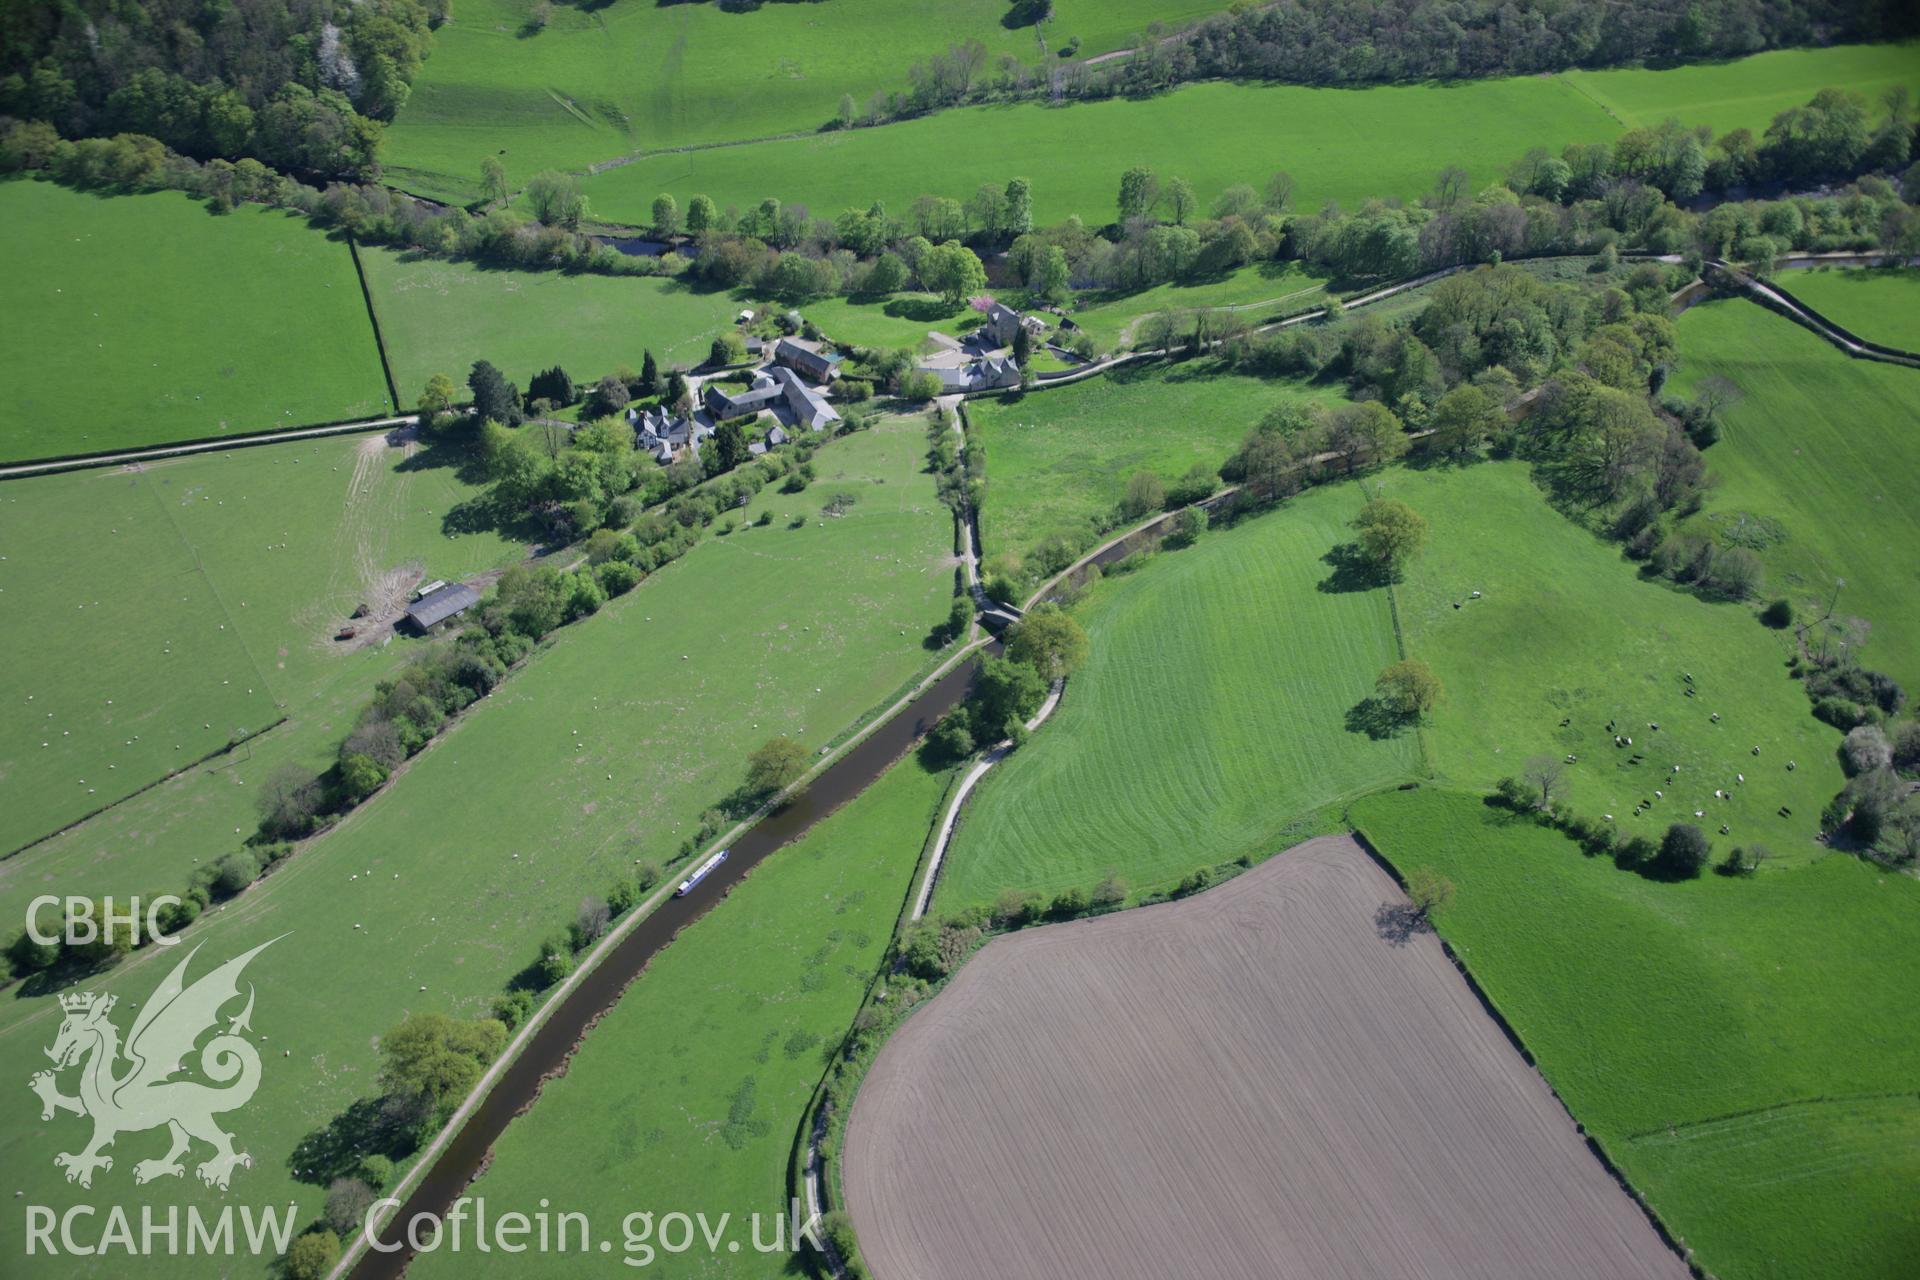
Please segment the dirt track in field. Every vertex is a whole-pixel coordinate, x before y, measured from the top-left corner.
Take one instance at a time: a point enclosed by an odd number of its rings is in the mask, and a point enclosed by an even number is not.
[[[1169,1276],[1354,1278],[1685,1278],[1687,1270],[1584,1145],[1560,1104],[1487,1014],[1432,935],[1390,927],[1403,895],[1349,838],[1314,839],[1195,899],[1001,937],[987,946],[886,1045],[857,1097],[845,1143],[844,1188],[862,1251],[878,1280],[969,1280],[982,1276],[1083,1280],[1164,1280]]]

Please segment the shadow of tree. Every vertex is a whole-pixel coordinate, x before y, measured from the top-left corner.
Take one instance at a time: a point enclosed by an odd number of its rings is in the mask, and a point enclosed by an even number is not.
[[[1347,710],[1344,725],[1348,732],[1361,733],[1376,741],[1393,738],[1416,721],[1417,717],[1409,715],[1378,697],[1366,697]]]
[[[1416,936],[1434,932],[1433,927],[1424,914],[1410,903],[1387,902],[1380,905],[1374,915],[1374,926],[1379,937],[1393,947],[1404,947]]]
[[[398,1160],[414,1150],[413,1126],[383,1098],[361,1098],[320,1128],[303,1137],[288,1157],[287,1165],[295,1180],[326,1188],[334,1179],[353,1175],[369,1156],[382,1155]]]
[[[17,984],[12,993],[16,999],[32,999],[54,994],[76,984],[98,978],[118,964],[121,957],[116,956],[99,963],[88,963],[76,960],[65,953],[54,966],[32,973]]]
[[[1392,579],[1390,573],[1364,554],[1356,543],[1345,543],[1333,547],[1322,557],[1322,561],[1330,566],[1332,571],[1329,576],[1317,584],[1317,589],[1325,593],[1336,594],[1371,590],[1389,585]]]
[[[949,319],[966,311],[967,303],[951,306],[940,299],[918,298],[895,298],[883,304],[882,313],[890,317],[928,324]]]

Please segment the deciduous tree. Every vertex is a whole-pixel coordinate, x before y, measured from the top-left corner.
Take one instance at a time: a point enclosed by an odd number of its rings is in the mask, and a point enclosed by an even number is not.
[[[476,1083],[485,1067],[500,1054],[506,1043],[506,1028],[496,1019],[461,1020],[436,1012],[414,1013],[380,1037],[381,1083],[390,1094],[419,1098],[434,1115],[456,1105]]]
[[[1039,605],[1015,627],[1007,647],[1008,657],[1015,662],[1028,664],[1048,681],[1067,677],[1085,661],[1089,647],[1088,638],[1078,622],[1056,605]]]
[[[1407,875],[1407,890],[1409,898],[1417,912],[1424,918],[1429,918],[1452,899],[1455,887],[1450,880],[1426,866],[1412,868]]]
[[[488,156],[481,163],[481,181],[483,192],[487,200],[496,203],[504,202],[510,194],[504,166],[497,157]]]
[[[1406,504],[1398,500],[1376,497],[1367,503],[1353,522],[1362,553],[1385,573],[1396,574],[1407,561],[1421,550],[1428,536],[1427,521]]]
[[[763,794],[779,791],[798,779],[806,770],[809,758],[806,748],[791,738],[782,735],[772,738],[751,753],[748,759],[747,785],[753,792]]]
[[[1441,682],[1424,661],[1405,658],[1384,668],[1376,680],[1376,693],[1383,703],[1396,714],[1410,718],[1426,715],[1444,694]]]
[[[586,201],[579,191],[577,181],[572,175],[550,171],[536,176],[527,186],[525,194],[530,210],[538,221],[545,225],[575,229],[586,216]]]
[[[1152,170],[1143,166],[1134,166],[1122,175],[1117,202],[1120,219],[1122,223],[1149,215],[1159,199],[1159,180]]]
[[[652,228],[656,237],[664,240],[676,234],[679,229],[679,211],[676,199],[671,194],[663,193],[655,197],[652,206]]]
[[[1562,788],[1565,763],[1563,759],[1551,755],[1542,754],[1531,757],[1526,761],[1523,774],[1533,796],[1533,802],[1536,808],[1545,809],[1559,794]]]

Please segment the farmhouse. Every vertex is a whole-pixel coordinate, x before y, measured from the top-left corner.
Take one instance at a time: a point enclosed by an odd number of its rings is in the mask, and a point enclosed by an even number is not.
[[[931,372],[939,378],[944,393],[968,393],[994,389],[1017,387],[1022,383],[1022,372],[1010,357],[994,356],[959,367],[926,368],[924,372]]]
[[[693,417],[671,414],[663,408],[649,408],[642,410],[629,409],[626,416],[636,433],[636,447],[651,454],[663,464],[671,461],[676,450],[687,447],[697,448],[699,441],[714,434],[712,426]]]
[[[773,356],[775,363],[793,370],[816,382],[827,382],[836,376],[841,358],[840,354],[823,351],[818,344],[795,338],[782,338],[775,344]]]
[[[453,584],[428,593],[410,604],[405,612],[405,620],[414,630],[423,635],[472,607],[479,599],[478,593],[464,584]]]
[[[1024,328],[1036,341],[1043,335],[1045,328],[1044,322],[1034,316],[1026,316],[996,301],[983,298],[986,322],[981,330],[998,346],[1010,346],[1015,340],[1018,331]]]
[[[764,409],[779,411],[784,409],[793,424],[816,432],[841,418],[818,390],[808,386],[790,367],[774,366],[756,373],[748,388],[735,391],[713,381],[706,384],[704,398],[708,411],[716,421],[755,414]]]

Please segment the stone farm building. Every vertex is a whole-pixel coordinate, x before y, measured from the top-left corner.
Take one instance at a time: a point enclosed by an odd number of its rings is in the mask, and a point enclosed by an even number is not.
[[[1045,327],[1044,322],[1034,316],[1024,316],[1017,311],[991,299],[983,299],[986,321],[982,329],[996,346],[1004,347],[1012,345],[1019,330],[1025,328],[1036,342],[1043,337]]]
[[[823,351],[819,345],[802,339],[786,337],[779,340],[775,345],[773,355],[775,363],[791,369],[814,382],[823,383],[831,381],[837,374],[841,358],[840,354]]]
[[[452,584],[430,592],[408,606],[405,612],[405,620],[414,630],[424,635],[478,603],[479,595],[474,589],[463,584]]]
[[[650,454],[663,464],[670,463],[677,449],[692,448],[697,456],[699,441],[713,435],[713,427],[692,417],[672,414],[661,408],[649,408],[642,410],[628,409],[626,416],[636,433],[636,447]]]
[[[808,386],[792,368],[778,365],[756,372],[749,386],[740,389],[709,381],[704,388],[705,406],[715,421],[719,421],[756,414],[763,409],[785,414],[794,426],[811,431],[823,430],[842,419],[818,390]]]
[[[943,394],[963,394],[989,390],[1019,387],[1022,382],[1021,371],[1010,357],[993,356],[958,367],[935,367],[924,370],[936,375],[940,380]]]

